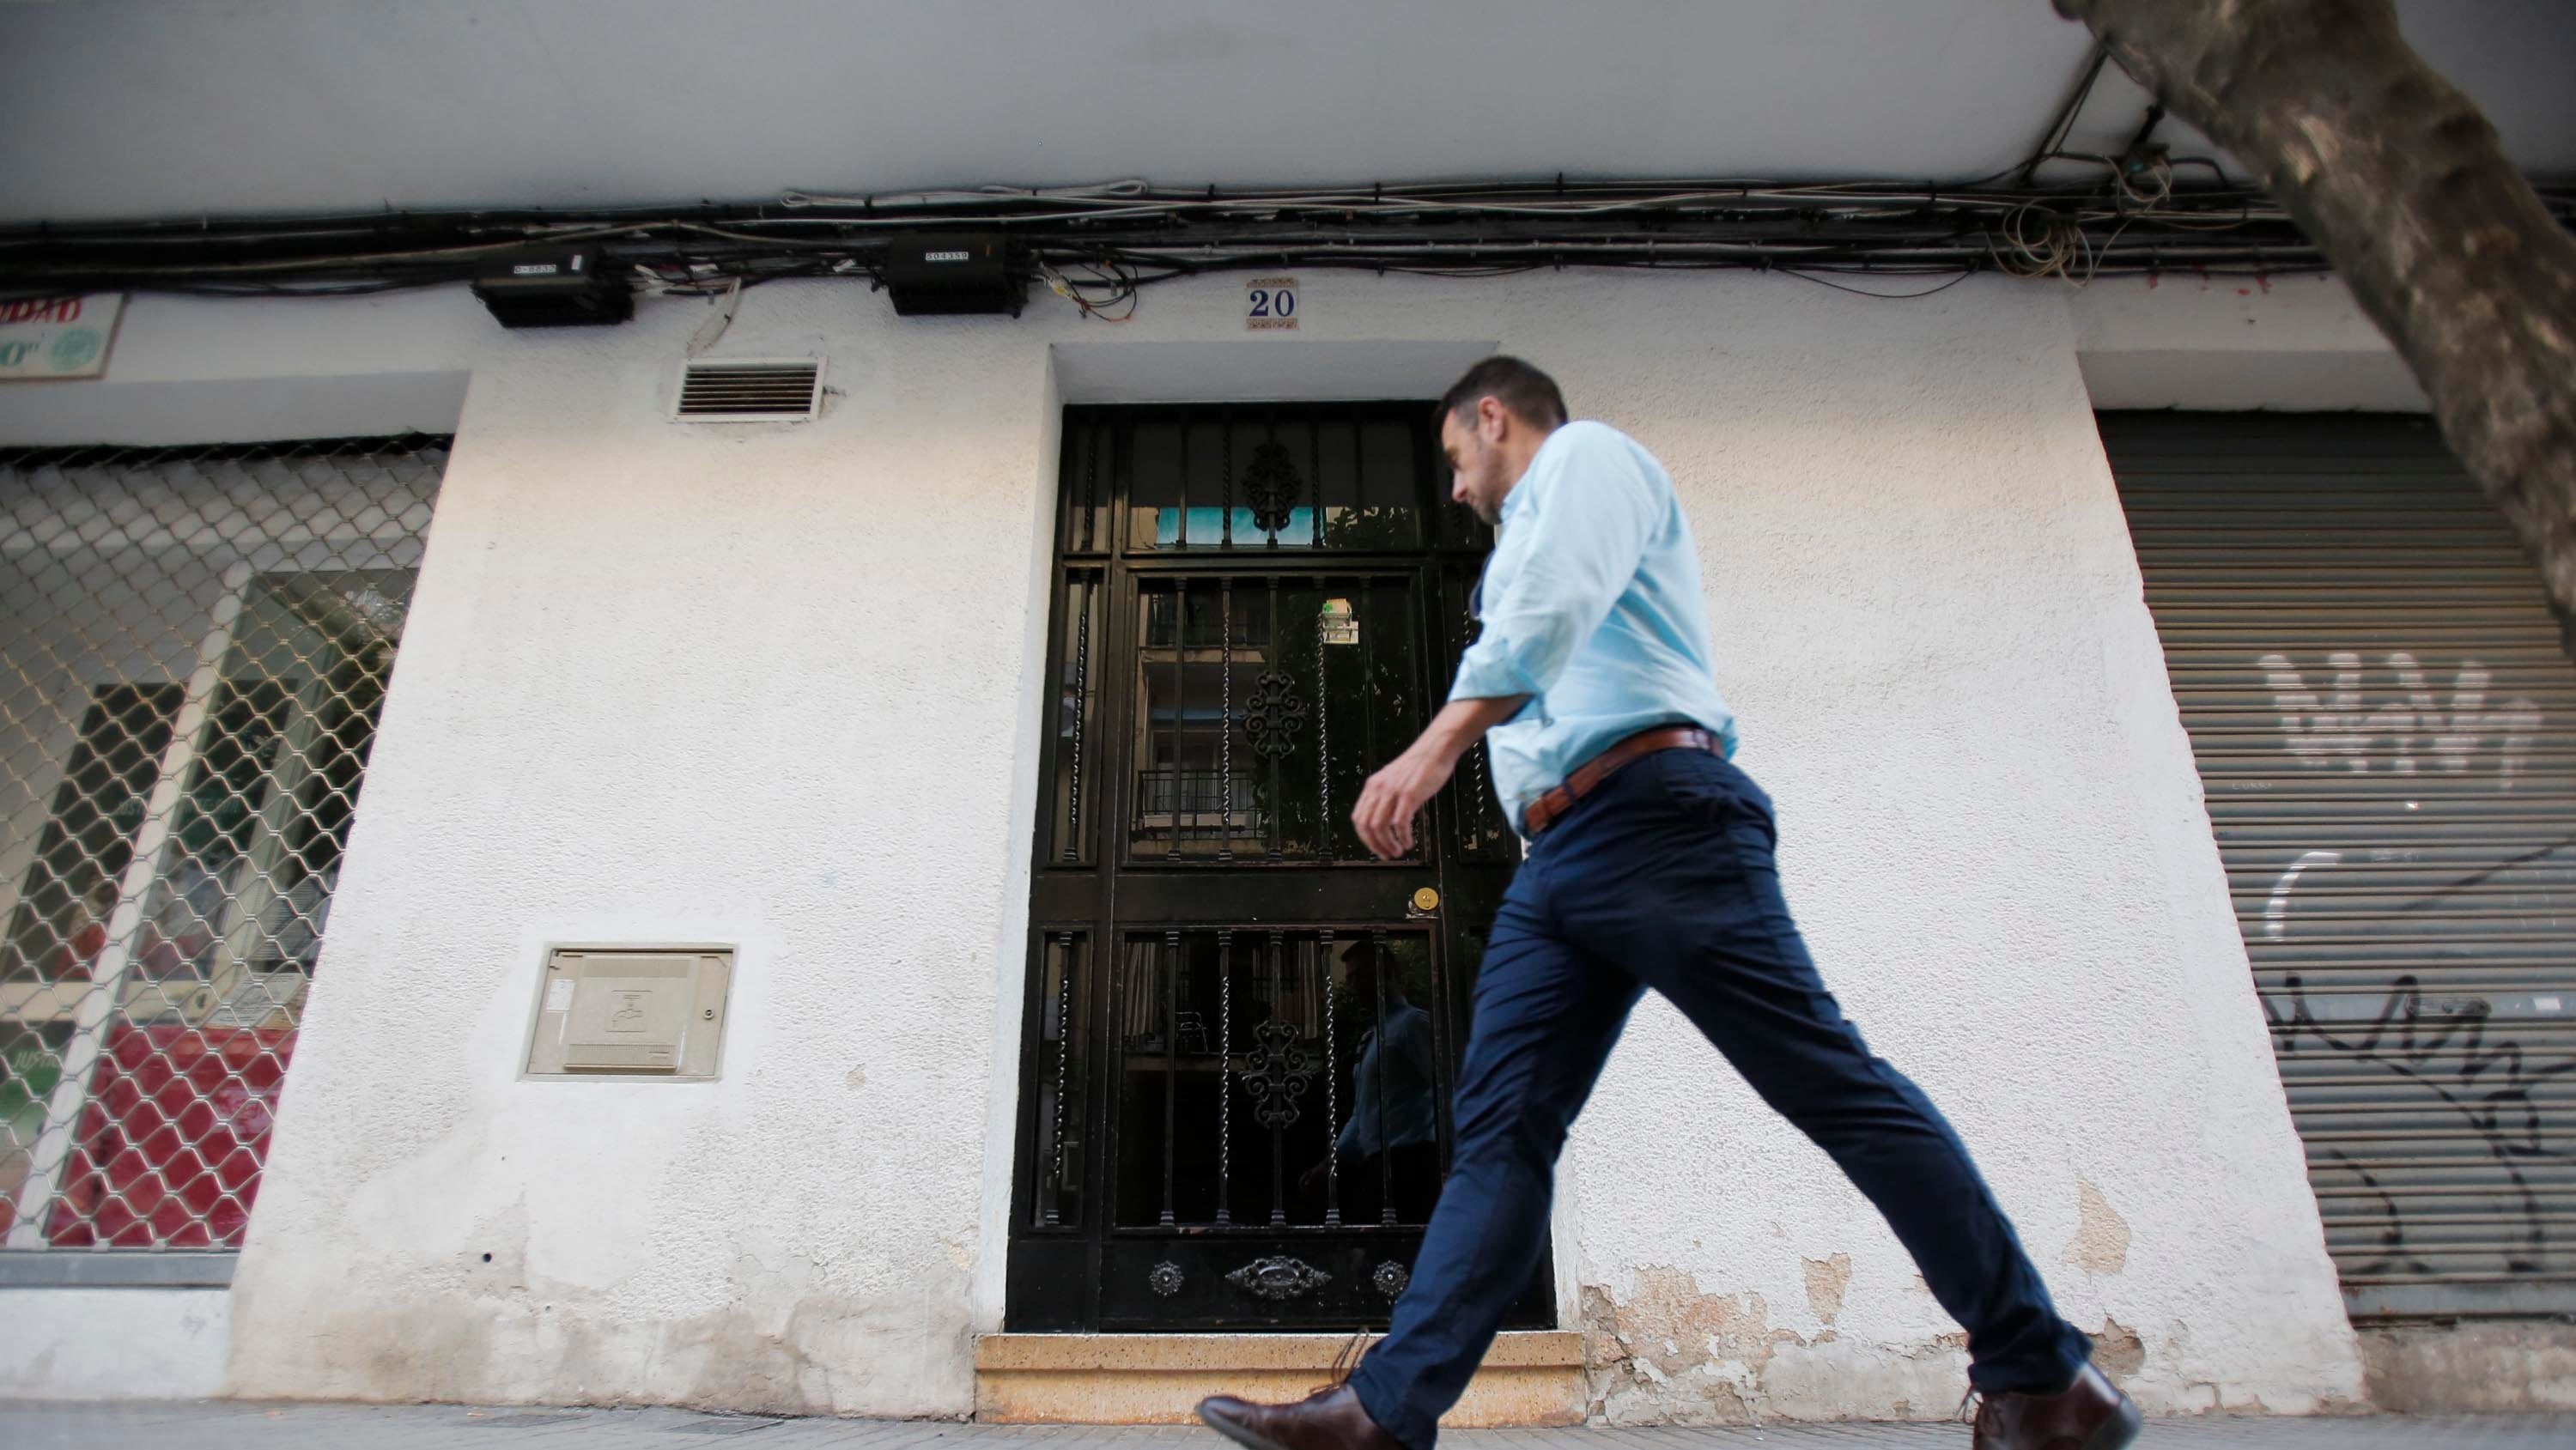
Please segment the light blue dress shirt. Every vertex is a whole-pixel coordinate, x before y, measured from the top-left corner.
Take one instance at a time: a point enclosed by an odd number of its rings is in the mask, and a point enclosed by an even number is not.
[[[1532,696],[1521,712],[1487,734],[1496,793],[1518,831],[1528,805],[1585,761],[1627,736],[1658,725],[1695,723],[1718,735],[1730,757],[1736,745],[1735,720],[1716,690],[1700,569],[1690,528],[1667,472],[1640,444],[1604,423],[1581,421],[1563,425],[1547,438],[1501,508],[1498,539],[1479,587],[1483,633],[1465,653],[1450,692],[1450,700]]]

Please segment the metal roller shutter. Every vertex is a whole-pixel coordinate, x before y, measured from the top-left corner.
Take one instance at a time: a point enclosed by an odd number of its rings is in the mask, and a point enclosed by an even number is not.
[[[2355,1318],[2576,1312],[2576,664],[2538,578],[2503,521],[2421,418],[2105,414],[2101,420],[2178,703],[2194,747],[2225,868],[2333,1255]]]

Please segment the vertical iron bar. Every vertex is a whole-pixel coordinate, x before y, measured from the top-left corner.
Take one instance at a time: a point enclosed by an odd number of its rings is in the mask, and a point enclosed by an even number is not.
[[[1484,743],[1480,738],[1468,753],[1470,769],[1470,802],[1468,809],[1472,814],[1473,845],[1479,850],[1483,848],[1491,806],[1486,781],[1486,752]],[[1462,650],[1471,643],[1480,626],[1463,599],[1460,604],[1462,623]]]
[[[1221,487],[1222,510],[1220,548],[1230,550],[1233,543],[1231,524],[1232,520],[1234,472],[1232,466],[1232,411],[1221,409],[1218,414],[1218,424],[1221,436],[1221,464],[1223,471]]]
[[[1067,581],[1079,602],[1075,675],[1075,709],[1071,758],[1070,809],[1067,838],[1061,856],[1066,863],[1082,859],[1083,838],[1081,833],[1082,779],[1085,723],[1088,711],[1088,647],[1092,613],[1098,586],[1094,577],[1069,575]]]
[[[1366,485],[1365,440],[1365,418],[1356,414],[1350,420],[1351,458],[1352,465],[1351,484],[1354,511],[1362,518],[1372,517],[1370,498]]]
[[[1325,611],[1329,600],[1329,580],[1318,579],[1317,609],[1315,619],[1315,658],[1317,669],[1317,720],[1319,803],[1317,854],[1319,860],[1330,862],[1335,860],[1330,780],[1331,761],[1329,747],[1329,692],[1326,685]]]
[[[1163,943],[1165,1012],[1164,1019],[1165,1093],[1163,1132],[1163,1181],[1160,1226],[1174,1226],[1176,1068],[1179,1049],[1177,1026],[1177,988],[1181,961],[1180,932],[1167,930]]]
[[[1221,1226],[1230,1225],[1230,1099],[1234,1072],[1231,1048],[1231,954],[1234,933],[1229,929],[1218,932],[1220,980],[1220,1060],[1217,1081],[1219,1116],[1219,1155],[1216,1223]]]
[[[1358,633],[1362,680],[1361,691],[1363,738],[1363,769],[1373,767],[1380,759],[1376,749],[1374,727],[1377,692],[1373,663],[1372,626],[1374,583],[1365,579],[1360,581],[1354,595],[1354,623]]]
[[[1424,726],[1435,709],[1428,704],[1427,662],[1436,657],[1430,625],[1432,604],[1427,596],[1436,588],[1437,575],[1418,571],[1396,580],[1398,612],[1403,622],[1399,642],[1409,641],[1403,655],[1409,668],[1399,672],[1393,683],[1398,698],[1407,706],[1409,714],[1398,716],[1397,740],[1408,740]],[[1437,870],[1443,857],[1428,840],[1437,820],[1436,793],[1433,802],[1426,802],[1418,817],[1417,852],[1425,864]],[[1443,878],[1433,884],[1445,892],[1449,883]]]
[[[1322,547],[1325,541],[1325,511],[1321,470],[1319,421],[1310,414],[1308,421],[1309,475],[1313,482],[1316,502],[1313,517],[1313,539],[1316,547]]]
[[[1266,547],[1274,550],[1279,547],[1279,533],[1288,521],[1291,500],[1282,498],[1277,507],[1270,511],[1270,522],[1265,526],[1267,537]],[[1275,446],[1277,430],[1275,409],[1265,411],[1265,446]],[[1276,622],[1274,618],[1274,635],[1276,632]]]
[[[1309,534],[1308,547],[1321,549],[1323,543],[1323,528],[1321,482],[1319,477],[1311,477],[1301,482],[1301,491],[1311,488],[1314,502],[1310,506]],[[1294,511],[1295,499],[1290,499],[1290,513]]]
[[[1326,1095],[1327,1212],[1325,1222],[1328,1227],[1338,1227],[1341,1223],[1338,1201],[1338,1140],[1340,1127],[1338,1113],[1337,1017],[1333,979],[1333,931],[1328,927],[1320,932],[1320,954],[1325,1014]]]
[[[1272,1157],[1273,1202],[1270,1218],[1271,1226],[1285,1226],[1285,1188],[1284,1125],[1280,1122],[1281,1113],[1274,1111],[1269,1114]],[[1280,958],[1284,948],[1284,933],[1274,930],[1269,933],[1269,950],[1270,1022],[1287,1026],[1282,1012],[1283,996]],[[1273,1078],[1273,1091],[1284,1093],[1284,1085],[1279,1078]],[[1278,1034],[1272,1033],[1274,1042]]]
[[[1274,751],[1265,751],[1270,777],[1270,795],[1265,828],[1266,851],[1270,859],[1279,860],[1284,854],[1284,809],[1279,754]],[[1281,605],[1279,578],[1275,575],[1268,578],[1268,629],[1265,653],[1266,673],[1277,670],[1284,674]]]
[[[1186,609],[1189,579],[1183,575],[1175,577],[1171,591],[1173,622],[1173,691],[1171,737],[1172,782],[1171,827],[1167,858],[1176,861],[1182,858],[1182,808],[1186,804],[1184,747],[1185,743],[1186,685],[1185,672],[1186,644]]]
[[[1455,1077],[1456,1050],[1451,1016],[1453,1000],[1471,943],[1481,959],[1482,938],[1464,930],[1443,934],[1436,933],[1427,939],[1431,962],[1431,1003],[1428,1009],[1433,1034],[1434,1110],[1433,1136],[1437,1147],[1436,1172],[1443,1183],[1449,1174],[1454,1143],[1454,1113],[1448,1089]]]
[[[1230,862],[1233,858],[1234,824],[1232,820],[1234,798],[1231,774],[1231,757],[1236,724],[1231,707],[1231,676],[1232,672],[1231,635],[1232,602],[1231,579],[1229,574],[1220,579],[1221,640],[1220,649],[1221,704],[1219,725],[1220,745],[1220,834],[1218,860]]]
[[[1128,627],[1136,632],[1125,637],[1135,652],[1120,664],[1133,664],[1125,684],[1132,684],[1128,702],[1132,717],[1127,727],[1129,741],[1130,823],[1126,840],[1117,846],[1118,855],[1141,861],[1149,838],[1146,824],[1153,802],[1150,787],[1154,761],[1151,679],[1152,608],[1158,591],[1151,582],[1136,579],[1130,592],[1135,614]],[[1140,720],[1144,727],[1142,740],[1137,740],[1134,725]]]
[[[1132,552],[1132,514],[1133,422],[1123,421],[1107,429],[1107,475],[1102,493],[1105,538],[1099,550],[1124,555]]]
[[[1381,1185],[1381,1226],[1395,1226],[1397,1219],[1392,1193],[1392,1158],[1386,1123],[1386,1058],[1389,1047],[1387,1021],[1386,944],[1384,931],[1371,931],[1369,948],[1376,998],[1374,1073],[1378,1119],[1377,1130]]]
[[[1097,472],[1102,430],[1095,427],[1086,430],[1084,437],[1084,464],[1081,527],[1081,552],[1092,552],[1097,546]]]
[[[1057,1006],[1056,1088],[1052,1132],[1052,1182],[1044,1213],[1044,1223],[1051,1227],[1060,1224],[1060,1207],[1065,1179],[1065,1153],[1064,1124],[1073,1026],[1070,1012],[1075,959],[1072,933],[1056,933],[1055,942],[1059,952],[1059,988]]]
[[[1176,526],[1175,549],[1185,550],[1189,547],[1189,508],[1190,423],[1185,416],[1179,427],[1178,521]]]

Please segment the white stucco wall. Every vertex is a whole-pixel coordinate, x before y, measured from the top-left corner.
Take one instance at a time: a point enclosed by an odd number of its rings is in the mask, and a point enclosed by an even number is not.
[[[750,294],[719,355],[828,354],[840,399],[813,425],[673,426],[661,409],[698,304],[651,300],[620,329],[506,335],[460,293],[300,310],[248,353],[215,349],[215,313],[268,306],[140,299],[117,346],[141,431],[184,396],[192,426],[257,427],[261,378],[360,377],[352,397],[434,407],[436,380],[471,373],[459,434],[234,1300],[229,1391],[243,1395],[674,1401],[746,1409],[957,1415],[971,1405],[970,1334],[998,1326],[1055,410],[1064,399],[1433,393],[1461,359],[1498,344],[1557,371],[1578,411],[1627,427],[1665,459],[1689,498],[1708,563],[1722,683],[1745,721],[1744,763],[1778,797],[1791,898],[1854,1018],[1954,1116],[2062,1300],[2151,1407],[2312,1408],[2359,1396],[2358,1370],[2078,363],[2155,342],[2153,323],[2054,288],[1980,280],[1918,302],[1863,301],[1785,277],[1572,275],[1484,283],[1310,275],[1297,335],[1246,336],[1238,280],[1158,287],[1126,328],[1084,324],[1042,295],[1027,318],[901,322],[861,287],[777,283]],[[1599,1411],[1613,1420],[1946,1413],[1963,1382],[1955,1335],[1871,1210],[1663,1007],[1643,1010],[1569,1151],[1556,1237],[1566,1322],[1593,1329]],[[545,942],[671,939],[740,946],[723,1080],[712,1084],[521,1083],[514,1075]],[[2284,291],[2257,304],[2276,351],[2364,357],[2339,296]],[[0,393],[0,439],[56,438],[61,418]]]
[[[121,1288],[14,1289],[0,1295],[0,1399],[170,1400],[207,1397],[219,1393],[223,1382],[230,1318],[229,1295],[220,1288],[147,1289]]]
[[[2347,410],[2426,412],[2430,405],[2410,371],[2355,304],[2341,280],[2327,276],[2204,279],[2184,277],[2105,279],[2065,294],[2086,384],[2097,408],[2232,410],[2260,407],[2296,411]]]
[[[2204,812],[2058,294],[1998,289],[1947,306],[1765,296],[1697,327],[1655,327],[1646,315],[1549,352],[1568,377],[1624,381],[1598,404],[1655,446],[1691,498],[1706,553],[1721,681],[1746,723],[1740,760],[1779,802],[1784,882],[1827,977],[1879,1052],[1918,1079],[1958,1125],[2060,1299],[2149,1406],[2306,1409],[2359,1396],[2357,1371]],[[1570,1223],[1602,1410],[1610,1418],[1940,1414],[1955,1406],[1965,1356],[1897,1243],[1823,1157],[1769,1118],[1673,1011],[1645,1009],[1606,1077],[1572,1155]]]

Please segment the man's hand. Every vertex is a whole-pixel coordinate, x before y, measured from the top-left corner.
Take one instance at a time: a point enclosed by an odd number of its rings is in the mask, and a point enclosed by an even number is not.
[[[1518,714],[1528,696],[1504,698],[1458,700],[1446,705],[1409,749],[1370,778],[1353,810],[1352,821],[1363,843],[1380,859],[1397,859],[1414,848],[1414,819],[1452,776],[1457,759],[1490,728]]]
[[[1399,757],[1370,777],[1353,812],[1353,822],[1363,842],[1380,859],[1394,859],[1408,854],[1413,846],[1415,817],[1452,776],[1455,757],[1445,757],[1436,750],[1426,750],[1427,735]]]

